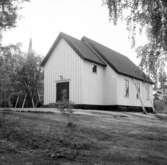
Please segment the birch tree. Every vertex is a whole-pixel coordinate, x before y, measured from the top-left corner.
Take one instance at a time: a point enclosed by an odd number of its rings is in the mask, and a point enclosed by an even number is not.
[[[141,61],[140,65],[143,70],[152,77],[154,81],[158,81],[158,75],[160,74],[160,70],[164,72],[164,66],[162,69],[162,63],[166,63],[167,51],[167,1],[165,0],[103,0],[104,4],[108,7],[109,15],[110,20],[115,24],[117,24],[119,20],[125,20],[133,46],[135,45],[135,42],[136,34],[142,32],[143,29],[146,29],[147,35],[149,42],[145,45],[139,48],[137,52],[138,52],[138,57],[140,57]]]

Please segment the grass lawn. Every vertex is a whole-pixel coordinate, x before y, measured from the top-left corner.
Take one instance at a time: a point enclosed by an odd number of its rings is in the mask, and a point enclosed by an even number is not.
[[[72,119],[75,125],[67,125],[67,120],[64,115],[57,113],[50,113],[6,112],[4,113],[0,112],[0,164],[3,165],[72,165],[70,164],[79,165],[155,165],[167,165],[167,120],[165,117],[155,116],[151,114],[145,115],[138,113],[128,113],[110,112],[112,113],[93,111],[86,113],[74,114]]]

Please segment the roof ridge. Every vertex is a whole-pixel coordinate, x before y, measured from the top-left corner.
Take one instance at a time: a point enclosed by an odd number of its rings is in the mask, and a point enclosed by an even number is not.
[[[129,57],[128,57],[121,53],[115,50],[111,49],[111,48],[100,43],[96,41],[85,36],[83,36],[82,39],[85,39],[90,40],[90,41],[100,45],[103,46],[103,47],[108,49],[120,55],[121,56],[123,56],[130,60]]]
[[[87,48],[88,46],[88,49],[96,55],[102,62],[106,64],[106,60],[104,60],[92,47],[88,44],[90,43],[87,43],[84,39],[84,35],[81,39],[81,41]]]
[[[65,33],[61,32],[60,32],[57,38],[54,42],[52,46],[46,56],[43,60],[41,64],[41,66],[44,66],[47,61],[51,55],[52,52],[58,43],[60,39],[64,39],[70,46],[81,58],[90,62],[92,62],[100,65],[105,67],[106,65],[103,61],[96,56],[95,53],[92,52],[86,45],[81,42],[82,41],[69,35]]]
[[[79,39],[67,34],[63,32],[62,33],[61,31],[59,35],[64,38],[67,38],[65,39],[71,38],[75,40],[80,41]]]
[[[146,81],[152,83],[152,82],[148,76],[135,64],[126,56],[98,42],[88,38],[89,37],[84,36],[83,35],[82,40],[88,43],[103,59],[108,63],[110,67],[114,69],[117,73],[132,77],[136,79],[141,79],[139,80]],[[123,68],[121,65],[124,65],[124,66]],[[126,64],[125,66],[124,64]],[[127,68],[127,72],[126,70]]]
[[[43,67],[51,55],[56,46],[59,42],[63,38],[71,47],[81,58],[90,62],[98,64],[102,66],[106,67],[106,63],[107,64],[119,74],[121,74],[136,79],[150,83],[152,83],[151,79],[136,65],[126,56],[112,49],[85,36],[84,36],[80,39],[75,38],[63,32],[60,32],[57,38],[50,49],[46,56],[43,60],[41,64]]]

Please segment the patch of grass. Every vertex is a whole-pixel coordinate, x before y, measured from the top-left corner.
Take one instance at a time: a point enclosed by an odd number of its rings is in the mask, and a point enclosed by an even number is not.
[[[59,125],[54,125],[54,126],[47,122],[41,122],[37,123],[33,121],[28,119],[21,119],[21,117],[16,115],[16,113],[9,113],[7,114],[1,114],[0,119],[1,123],[3,123],[0,128],[0,155],[6,153],[11,154],[25,154],[24,150],[28,153],[35,152],[35,150],[37,154],[42,154],[46,160],[52,160],[53,162],[61,160],[64,161],[64,160],[73,161],[78,157],[79,151],[84,150],[89,150],[93,149],[94,151],[97,147],[92,140],[82,136],[81,132],[76,133],[75,130],[76,128],[62,123],[57,130],[57,134],[52,128]],[[39,127],[41,123],[48,126],[46,130],[44,131]],[[72,131],[76,135],[74,136],[72,135]],[[29,126],[29,122],[31,123]],[[32,156],[31,154],[28,156]]]
[[[95,116],[79,115],[73,114],[76,119],[74,126],[68,126],[65,117],[61,114],[28,113],[10,112],[0,113],[0,159],[1,165],[20,165],[24,164],[35,165],[69,164],[78,165],[90,165],[94,164],[99,165],[136,165],[140,164],[145,165],[158,165],[156,164],[166,165],[167,160],[166,156],[167,152],[167,143],[165,139],[167,139],[167,130],[163,123],[157,117],[153,120],[145,119],[129,114],[125,117],[118,114],[111,115],[107,114],[103,114]],[[147,123],[151,122],[153,123],[147,126]],[[139,123],[140,119],[142,124]],[[143,123],[145,120],[145,126]]]

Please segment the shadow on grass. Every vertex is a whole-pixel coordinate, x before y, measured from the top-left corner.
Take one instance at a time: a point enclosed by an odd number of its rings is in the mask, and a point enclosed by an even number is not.
[[[37,151],[41,153],[43,155],[45,155],[45,159],[50,159],[54,161],[62,160],[75,161],[77,160],[80,155],[81,157],[81,153],[88,150],[91,151],[96,151],[98,148],[96,143],[91,139],[83,135],[83,133],[77,129],[77,126],[65,125],[67,124],[59,126],[61,130],[57,135],[54,130],[49,128],[49,131],[43,133],[40,129],[36,129],[37,126],[31,127],[29,127],[22,122],[20,117],[15,116],[13,112],[10,111],[6,112],[1,112],[0,115],[0,154],[8,153],[9,154],[13,153],[18,154],[22,154],[26,152],[24,151],[32,152]],[[26,124],[28,124],[27,121]],[[53,127],[53,125],[50,126]]]

